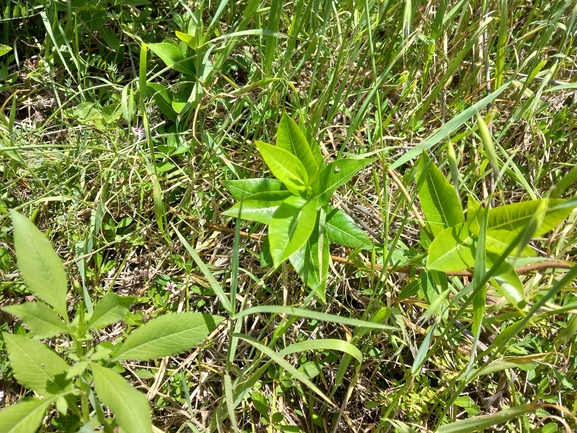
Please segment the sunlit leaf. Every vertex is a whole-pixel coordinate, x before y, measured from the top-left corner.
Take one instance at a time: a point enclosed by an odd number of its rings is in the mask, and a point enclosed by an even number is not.
[[[152,425],[150,409],[145,396],[130,385],[123,377],[116,373],[95,363],[91,363],[94,381],[94,388],[99,400],[109,407],[123,431],[127,433],[152,433]]]
[[[296,123],[284,112],[278,126],[276,146],[286,150],[293,154],[304,166],[308,175],[309,182],[312,182],[318,175],[319,170],[310,147],[304,135]]]
[[[50,305],[61,315],[66,316],[67,312],[66,304],[67,286],[67,281],[62,261],[53,249],[48,240],[29,220],[19,213],[12,209],[11,214],[14,226],[14,241],[19,268],[30,292]]]
[[[291,196],[282,203],[274,214],[270,222],[269,233],[270,251],[276,268],[277,267],[303,246],[311,234],[315,226],[317,215],[317,203],[316,199],[309,200],[296,196]]]
[[[318,198],[320,206],[324,206],[330,203],[332,195],[336,189],[349,181],[356,173],[375,160],[373,159],[339,159],[327,165],[321,172],[319,176],[320,185],[319,186]]]
[[[475,262],[474,258],[473,239],[469,233],[467,227],[464,223],[453,227],[448,228],[439,233],[429,247],[429,255],[427,261],[427,269],[432,270],[437,270],[445,272],[453,272],[473,268]]]
[[[306,190],[309,180],[307,172],[304,166],[299,159],[287,150],[262,142],[257,141],[256,145],[266,163],[273,175],[285,185],[293,194],[297,195]]]
[[[223,319],[222,317],[190,312],[184,313],[167,313],[148,322],[138,328],[130,334],[113,359],[118,360],[130,359],[139,360],[148,360],[177,354],[188,350],[200,343],[209,335]]]
[[[418,193],[422,209],[434,235],[436,235],[446,228],[455,226],[464,222],[464,217],[460,202],[455,189],[448,181],[435,164],[424,154],[419,158],[417,184],[419,187]]]
[[[293,194],[287,190],[281,190],[283,191],[264,192],[260,192],[252,195],[240,201],[230,208],[223,212],[224,215],[240,218],[246,220],[259,222],[265,224],[269,224],[274,214],[282,203]]]

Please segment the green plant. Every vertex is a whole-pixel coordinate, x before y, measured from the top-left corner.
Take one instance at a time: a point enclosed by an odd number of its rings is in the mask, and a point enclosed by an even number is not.
[[[346,183],[360,170],[372,162],[371,158],[355,159],[338,159],[326,165],[318,147],[312,140],[308,140],[299,127],[288,115],[284,114],[278,126],[276,146],[258,141],[256,145],[268,167],[278,180],[260,178],[233,180],[223,182],[238,202],[223,214],[269,225],[268,241],[265,245],[276,268],[288,258],[302,280],[325,301],[325,288],[330,258],[329,246],[332,241],[356,249],[371,248],[372,242],[347,214],[329,205],[335,190]]]
[[[109,342],[93,343],[95,331],[124,319],[134,298],[108,293],[96,305],[93,311],[88,311],[84,303],[77,304],[75,318],[70,321],[67,303],[67,278],[61,261],[44,235],[27,219],[16,211],[12,211],[15,245],[19,268],[30,291],[39,301],[4,307],[3,310],[19,318],[31,331],[32,337],[6,333],[2,334],[14,376],[24,386],[43,398],[27,398],[0,412],[0,424],[3,432],[17,433],[36,432],[46,411],[53,402],[61,414],[73,413],[83,426],[82,431],[91,431],[100,425],[109,433],[118,425],[126,432],[152,432],[151,414],[146,398],[118,373],[123,370],[118,362],[130,359],[145,361],[186,351],[200,343],[222,321],[222,317],[190,312],[167,314],[152,320],[131,332],[123,342]],[[61,353],[52,350],[49,345],[37,340],[57,337],[67,340],[69,344],[58,344]],[[107,419],[102,404],[107,406],[116,417],[112,420]]]
[[[466,213],[462,210],[460,200],[455,191],[440,170],[424,153],[420,158],[417,168],[418,195],[426,218],[427,228],[421,235],[424,245],[428,245],[427,269],[444,272],[456,272],[464,270],[478,270],[479,263],[484,264],[481,273],[488,272],[497,262],[498,265],[491,275],[491,282],[513,305],[523,308],[526,304],[523,286],[514,267],[517,258],[525,264],[543,261],[542,257],[531,259],[536,253],[526,245],[532,238],[539,237],[555,228],[571,213],[576,204],[575,199],[571,200],[544,198],[495,207],[483,208],[470,194]],[[522,232],[523,236],[517,246],[515,240]],[[504,253],[506,260],[499,260]],[[432,234],[432,241],[427,239]],[[511,251],[512,243],[515,248]]]

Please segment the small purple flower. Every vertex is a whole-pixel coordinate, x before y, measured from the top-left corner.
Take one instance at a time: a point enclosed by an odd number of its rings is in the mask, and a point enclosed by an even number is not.
[[[171,281],[167,283],[166,288],[168,291],[172,292],[176,291],[176,284],[173,282]]]

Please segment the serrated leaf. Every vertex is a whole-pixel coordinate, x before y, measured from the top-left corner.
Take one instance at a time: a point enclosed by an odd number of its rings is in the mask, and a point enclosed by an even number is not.
[[[179,72],[192,76],[196,75],[194,63],[193,59],[185,60],[185,56],[184,56],[177,45],[169,40],[161,43],[157,43],[147,44],[147,47],[160,58],[169,67]]]
[[[453,272],[473,268],[475,262],[474,257],[473,239],[469,233],[465,223],[445,229],[436,236],[429,248],[429,253],[426,266],[428,270],[437,270],[445,272]]]
[[[113,358],[114,361],[129,359],[136,360],[148,360],[177,354],[188,350],[200,343],[209,335],[223,319],[222,317],[190,312],[184,313],[169,313],[149,321],[131,333]]]
[[[296,195],[300,195],[300,193],[306,190],[309,180],[307,172],[304,166],[299,159],[287,150],[262,142],[257,141],[256,145],[263,158],[273,175],[285,185],[289,191]]]
[[[33,433],[37,431],[40,426],[46,410],[51,402],[51,400],[23,400],[0,411],[0,430],[4,433]]]
[[[250,179],[230,180],[226,180],[221,183],[227,188],[233,197],[238,201],[249,198],[252,195],[257,193],[274,192],[280,191],[285,189],[283,183],[276,179],[256,178],[248,178]]]
[[[272,192],[262,192],[254,194],[245,199],[223,212],[224,215],[236,217],[246,220],[259,222],[265,224],[269,224],[274,214],[279,207],[288,197],[292,196],[291,192],[287,190]]]
[[[134,297],[125,297],[117,295],[113,293],[109,293],[102,298],[102,299],[96,306],[89,320],[88,325],[89,328],[93,327],[100,328],[107,326],[121,320],[123,320],[134,300]]]
[[[310,147],[305,136],[301,131],[298,125],[285,113],[282,116],[278,126],[277,137],[276,143],[277,147],[287,150],[296,157],[303,164],[308,176],[310,183],[318,176],[319,167],[317,165]]]
[[[329,206],[329,211],[327,215],[326,226],[326,232],[330,242],[333,242],[356,249],[360,248],[367,249],[372,249],[372,242],[368,236],[355,222],[351,217],[341,210]]]
[[[109,410],[116,416],[116,420],[120,427],[127,433],[152,433],[152,425],[150,409],[145,396],[130,385],[123,377],[118,374],[95,363],[91,363],[91,369],[93,373],[94,387],[99,400],[111,409]]]
[[[448,181],[436,165],[424,154],[419,158],[417,183],[419,186],[418,195],[427,221],[430,225],[432,231],[435,236],[443,230],[447,228],[455,226],[464,222],[464,218],[460,201],[453,186]]]
[[[334,161],[326,166],[319,175],[319,190],[317,195],[320,207],[328,205],[335,190],[346,183],[359,171],[375,160],[373,159],[368,158],[364,159],[341,159]]]
[[[69,366],[60,356],[43,344],[39,342],[23,336],[3,333],[3,336],[13,372],[19,383],[41,395],[55,394],[66,388],[68,382],[64,379]]]
[[[28,302],[22,304],[3,307],[2,310],[19,318],[34,334],[35,338],[49,338],[68,331],[66,325],[53,309],[43,302]]]
[[[316,199],[309,200],[296,196],[291,196],[282,203],[274,214],[269,226],[269,234],[270,250],[274,263],[275,267],[277,267],[303,246],[311,234],[315,226],[317,215],[317,203]]]
[[[53,249],[48,240],[29,220],[19,213],[12,209],[11,214],[14,227],[14,241],[19,268],[30,292],[50,305],[61,315],[66,316],[67,312],[66,303],[67,281],[62,261]]]
[[[516,234],[525,228],[531,218],[538,210],[542,202],[547,210],[541,223],[534,233],[532,237],[539,237],[556,227],[560,223],[572,212],[573,208],[560,206],[556,208],[557,205],[561,205],[566,201],[561,199],[548,199],[544,199],[527,201],[523,202],[500,206],[490,210],[488,222],[488,229],[508,230]]]
[[[290,261],[299,276],[313,291],[317,292],[322,301],[326,302],[325,296],[326,286],[330,256],[329,240],[325,236],[322,243],[322,247],[319,245],[318,220],[313,231],[303,246],[292,255],[290,257]]]

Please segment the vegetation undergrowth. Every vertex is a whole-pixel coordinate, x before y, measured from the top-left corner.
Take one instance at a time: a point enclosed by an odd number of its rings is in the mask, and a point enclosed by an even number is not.
[[[8,0],[0,6],[0,352],[0,431],[13,432],[214,432],[477,431],[552,432],[577,430],[577,380],[576,213],[577,7],[570,0],[394,1],[192,2],[181,0],[33,1]]]

